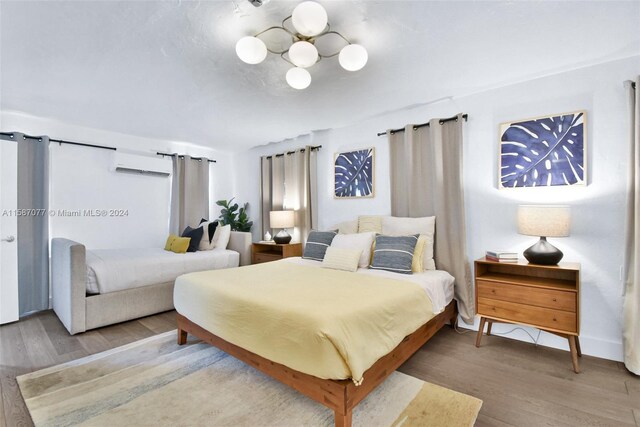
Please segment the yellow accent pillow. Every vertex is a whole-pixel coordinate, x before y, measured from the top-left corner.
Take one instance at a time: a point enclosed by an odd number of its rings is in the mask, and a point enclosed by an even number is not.
[[[382,233],[382,216],[358,216],[358,233],[369,232]]]
[[[424,251],[427,240],[427,236],[420,235],[416,244],[413,255],[412,262],[412,272],[419,273],[424,271],[423,258]],[[373,260],[375,249],[376,243],[374,239],[372,244],[370,262],[370,266],[373,262]]]
[[[185,237],[181,237],[171,234],[168,238],[165,246],[165,250],[171,251],[175,253],[180,253],[178,254],[186,253],[189,247],[190,242],[191,238]]]
[[[423,272],[424,270],[423,259],[425,247],[427,243],[427,236],[423,235],[420,235],[416,244],[414,251],[412,262],[412,272]]]
[[[171,250],[171,246],[173,242],[179,236],[173,235],[175,234],[170,234],[166,241],[165,245],[164,250],[169,251]]]

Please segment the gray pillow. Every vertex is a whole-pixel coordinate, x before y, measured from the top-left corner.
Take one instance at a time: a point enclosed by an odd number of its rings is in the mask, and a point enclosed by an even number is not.
[[[420,234],[407,236],[393,236],[377,235],[375,242],[375,247],[371,269],[384,270],[404,274],[412,274],[412,263],[414,251]]]
[[[327,249],[331,244],[334,238],[337,234],[337,231],[311,231],[308,236],[303,253],[302,258],[319,261],[323,261]]]

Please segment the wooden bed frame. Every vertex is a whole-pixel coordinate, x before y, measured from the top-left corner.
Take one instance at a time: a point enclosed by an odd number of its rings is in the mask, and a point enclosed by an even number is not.
[[[269,360],[228,342],[201,327],[179,313],[177,314],[178,334],[178,345],[186,344],[188,333],[216,347],[329,408],[335,411],[335,427],[350,427],[352,423],[352,412],[353,408],[428,341],[439,330],[448,323],[455,327],[458,314],[456,303],[454,299],[441,314],[437,315],[413,333],[409,335],[394,349],[371,366],[363,375],[364,380],[360,386],[355,386],[352,380],[333,380],[323,379],[294,370]]]

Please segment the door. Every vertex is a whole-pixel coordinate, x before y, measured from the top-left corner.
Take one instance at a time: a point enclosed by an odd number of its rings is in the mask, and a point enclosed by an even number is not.
[[[17,218],[16,214],[17,204],[17,143],[12,140],[6,140],[0,137],[0,324],[16,321],[19,317],[18,288],[17,237]]]

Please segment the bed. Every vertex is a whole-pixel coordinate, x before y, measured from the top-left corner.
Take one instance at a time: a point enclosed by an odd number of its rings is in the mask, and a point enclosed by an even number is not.
[[[353,408],[447,323],[456,323],[457,311],[453,295],[453,277],[441,270],[409,275],[360,269],[355,273],[319,268],[321,262],[292,258],[238,269],[193,273],[178,277],[174,291],[174,301],[178,316],[178,344],[184,344],[189,333],[215,346],[291,387],[333,410],[336,426],[350,426]]]
[[[67,239],[52,238],[51,251],[52,304],[55,312],[65,327],[72,335],[92,329],[174,309],[173,288],[176,277],[188,272],[236,267],[250,263],[251,233],[232,232],[227,250],[215,250],[181,254],[177,254],[157,248],[128,249],[87,251],[83,244]]]

